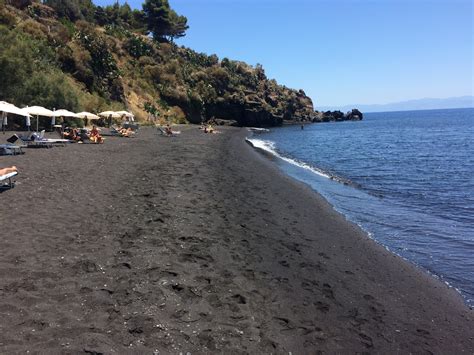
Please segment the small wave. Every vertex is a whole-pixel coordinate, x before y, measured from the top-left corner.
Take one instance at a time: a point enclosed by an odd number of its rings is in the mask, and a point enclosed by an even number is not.
[[[349,185],[355,187],[359,187],[358,185],[349,180],[335,175],[318,168],[312,166],[304,162],[284,156],[278,152],[276,148],[275,143],[270,141],[259,139],[247,138],[246,141],[253,147],[266,153],[276,157],[288,163],[309,171],[319,176],[327,178],[336,181],[345,185]]]
[[[253,133],[261,134],[262,133],[266,133],[270,132],[270,130],[265,128],[249,127],[248,130],[249,131]]]

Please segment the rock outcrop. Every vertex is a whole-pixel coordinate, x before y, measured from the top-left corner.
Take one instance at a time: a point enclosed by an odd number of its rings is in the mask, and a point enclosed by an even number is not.
[[[350,120],[362,120],[363,118],[363,114],[357,109],[352,109],[352,111],[347,112],[345,115],[345,119]]]
[[[330,111],[320,112],[316,111],[315,118],[311,122],[325,122],[336,121],[336,122],[343,121],[354,120],[354,121],[363,119],[363,114],[357,109],[353,109],[345,114],[338,110],[334,111]]]

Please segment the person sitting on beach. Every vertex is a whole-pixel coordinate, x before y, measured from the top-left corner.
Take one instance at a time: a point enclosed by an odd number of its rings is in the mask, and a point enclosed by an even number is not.
[[[173,132],[169,124],[167,124],[164,129],[166,135],[170,136],[173,135]]]
[[[63,135],[64,138],[67,139],[74,141],[76,141],[80,140],[80,138],[78,132],[76,128],[72,128],[67,131],[64,132]]]
[[[209,125],[205,127],[204,132],[207,133],[212,133],[210,134],[216,133],[220,133],[219,131],[215,130],[213,126],[210,123]]]
[[[103,137],[100,135],[99,131],[95,125],[94,125],[91,131],[90,130],[89,139],[94,143],[103,143],[104,141]]]
[[[212,125],[210,124],[208,124],[208,125],[204,127],[204,133],[214,133],[214,129]]]
[[[0,171],[0,175],[4,175],[9,174],[15,172],[19,171],[18,170],[16,166],[10,166],[12,167],[1,168]]]

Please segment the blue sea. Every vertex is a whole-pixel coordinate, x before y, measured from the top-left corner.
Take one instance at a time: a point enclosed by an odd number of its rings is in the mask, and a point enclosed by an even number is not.
[[[463,295],[467,304],[474,307],[474,109],[449,109],[377,113],[366,113],[362,121],[312,124],[301,130],[298,125],[273,129],[268,133],[256,134],[249,138],[253,145],[278,157],[277,162],[287,174],[309,185],[324,197],[349,220],[358,224],[374,239],[396,254],[410,261],[456,289]]]

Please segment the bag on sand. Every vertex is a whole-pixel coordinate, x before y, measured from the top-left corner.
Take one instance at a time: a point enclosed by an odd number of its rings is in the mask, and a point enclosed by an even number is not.
[[[12,144],[16,142],[19,138],[16,134],[13,134],[9,139],[8,137],[7,142],[11,143]]]

